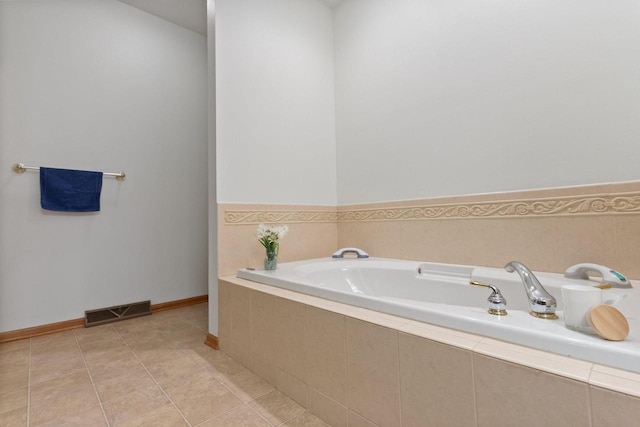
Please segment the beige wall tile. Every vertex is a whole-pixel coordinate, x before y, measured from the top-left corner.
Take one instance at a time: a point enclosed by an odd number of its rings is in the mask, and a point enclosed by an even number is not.
[[[280,368],[277,368],[277,376],[276,383],[277,389],[304,407],[307,407],[307,384],[295,376]]]
[[[557,253],[556,271],[563,272],[570,266],[579,263],[588,262],[612,266],[616,266],[615,220],[613,216],[598,215],[594,216],[564,218],[556,218],[556,255]]]
[[[597,387],[591,387],[591,402],[593,418],[593,427],[613,427],[637,425],[640,419],[640,398],[626,395]]]
[[[347,317],[346,321],[347,343],[347,397],[348,407],[376,423],[387,426],[401,426],[397,331],[353,319]]]
[[[253,370],[253,363],[252,354],[248,347],[244,347],[233,342],[227,339],[225,346],[221,346],[221,350],[231,358],[236,361],[245,368]]]
[[[232,303],[231,298],[231,289],[232,285],[223,280],[218,280],[218,336],[219,340],[231,337],[232,309],[231,306]]]
[[[346,406],[346,331],[345,316],[308,306],[307,311],[306,323],[307,327],[306,335],[307,383],[311,386],[340,403]]]
[[[540,416],[529,416],[538,413],[550,414],[543,419],[546,426],[590,426],[589,390],[587,384],[485,356],[473,354],[478,427],[502,425],[501,426],[539,427],[541,421]],[[496,402],[501,410],[496,413]]]
[[[306,310],[305,305],[300,303],[281,298],[278,298],[276,312],[277,332],[276,365],[305,383],[306,379],[305,344],[305,324]]]
[[[278,348],[278,335],[279,331],[276,322],[276,315],[279,305],[278,297],[260,292],[251,292],[251,346],[252,352],[258,356],[275,364]]]
[[[398,334],[399,348],[400,376],[403,426],[447,425],[470,426],[475,425],[475,399],[473,385],[472,352],[405,334]]]
[[[347,247],[358,247],[368,252],[370,256],[394,258],[399,258],[402,250],[401,229],[401,222],[387,221],[385,222],[350,222],[338,224],[338,248]]]
[[[402,332],[415,336],[425,338],[429,340],[438,342],[463,349],[473,350],[483,338],[481,336],[455,330],[431,324],[415,321],[410,321],[396,329]]]
[[[231,339],[236,345],[234,355],[231,356],[249,355],[251,350],[251,335],[250,326],[251,294],[250,290],[241,286],[232,286],[230,291],[231,299]],[[245,364],[246,356],[237,360]]]
[[[257,224],[238,225],[225,223],[224,212],[230,210],[254,211],[258,210],[271,211],[309,211],[334,212],[336,208],[323,206],[273,205],[233,204],[220,204],[219,209],[219,276],[234,274],[239,268],[248,267],[262,267],[265,253],[264,249],[257,240],[255,236]],[[288,223],[284,222],[289,226],[289,233],[282,240],[280,245],[279,262],[283,262],[324,257],[329,255],[335,251],[337,243],[337,226],[335,222],[322,223],[318,222]],[[266,224],[273,225],[266,220]]]
[[[251,357],[251,370],[256,374],[273,386],[277,386],[278,382],[278,368],[273,361],[264,358],[252,352]]]
[[[636,192],[640,191],[640,181],[629,181],[625,182],[616,182],[612,183],[612,191],[613,193]]]
[[[465,220],[419,220],[415,221],[405,221],[401,223],[401,232],[399,237],[402,244],[401,258],[414,260],[463,264],[467,263],[468,255],[468,247],[472,242],[467,237],[469,222]]]
[[[308,393],[308,410],[320,418],[333,427],[344,427],[348,426],[348,409],[344,406],[313,388],[309,386]]]
[[[640,279],[640,251],[637,250],[640,246],[640,215],[615,216],[615,232],[617,263],[608,266],[620,271],[624,274],[633,279]]]
[[[574,379],[588,384],[593,365],[592,363],[552,353],[526,347],[498,340],[484,337],[474,348],[474,352],[524,366]]]

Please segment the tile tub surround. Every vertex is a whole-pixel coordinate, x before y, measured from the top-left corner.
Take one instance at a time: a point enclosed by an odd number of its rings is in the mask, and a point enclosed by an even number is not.
[[[267,205],[259,204],[218,204],[218,247],[219,275],[223,276],[235,273],[239,268],[262,266],[266,252],[255,236],[258,223],[270,224],[289,225],[289,233],[281,240],[278,262],[284,262],[322,257],[332,254],[336,250],[337,242],[336,206]],[[238,217],[233,213],[239,213]]]
[[[321,427],[327,425],[234,360],[204,344],[208,322],[208,304],[199,304],[106,325],[73,330],[0,344],[0,426],[177,426],[221,427],[247,425],[259,427],[308,425]]]
[[[434,262],[501,267],[511,260],[520,260],[533,270],[562,273],[571,265],[582,262],[591,262],[609,266],[634,279],[640,279],[640,198],[640,181],[630,182],[436,198],[343,206],[321,206],[221,204],[219,208],[219,246],[220,276],[231,274],[243,267],[261,265],[264,254],[254,235],[258,223],[289,224],[292,229],[281,245],[281,261],[289,261],[324,257],[341,247],[362,247],[372,256]]]
[[[493,267],[502,267],[511,260],[520,260],[533,270],[562,273],[570,266],[582,262],[591,262],[612,267],[631,278],[640,278],[640,200],[640,182],[595,185],[417,200],[338,207],[338,247],[354,246],[363,248],[374,256]]]
[[[538,426],[542,420],[525,414],[532,413],[531,407],[544,408],[544,424],[585,426],[632,425],[640,416],[640,375],[427,324],[354,307],[233,277],[224,277],[219,280],[220,349],[332,426],[363,425],[402,426],[444,425],[479,426]]]

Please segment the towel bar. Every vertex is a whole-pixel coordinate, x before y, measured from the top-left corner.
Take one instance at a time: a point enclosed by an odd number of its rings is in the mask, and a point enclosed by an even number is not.
[[[26,166],[22,163],[16,163],[12,165],[12,170],[17,173],[23,173],[27,170],[38,170],[39,172],[39,167],[30,166]],[[122,181],[124,180],[126,176],[124,172],[120,171],[115,173],[111,173],[103,172],[103,175],[115,177],[117,180]]]

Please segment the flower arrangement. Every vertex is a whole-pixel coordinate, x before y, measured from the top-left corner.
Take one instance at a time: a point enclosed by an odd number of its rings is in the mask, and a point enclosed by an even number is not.
[[[266,248],[266,256],[264,264],[265,270],[275,270],[277,266],[277,259],[279,248],[279,239],[283,238],[288,232],[288,225],[270,227],[260,223],[256,232],[257,240]]]

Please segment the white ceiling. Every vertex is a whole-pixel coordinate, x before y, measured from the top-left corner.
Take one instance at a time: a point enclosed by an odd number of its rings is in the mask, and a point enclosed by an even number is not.
[[[122,2],[181,26],[204,35],[207,33],[207,15],[206,11],[207,5],[206,0],[119,0]]]
[[[186,28],[204,35],[207,33],[207,15],[206,11],[207,5],[206,0],[118,0],[149,13]],[[328,7],[333,8],[344,0],[322,0]]]

